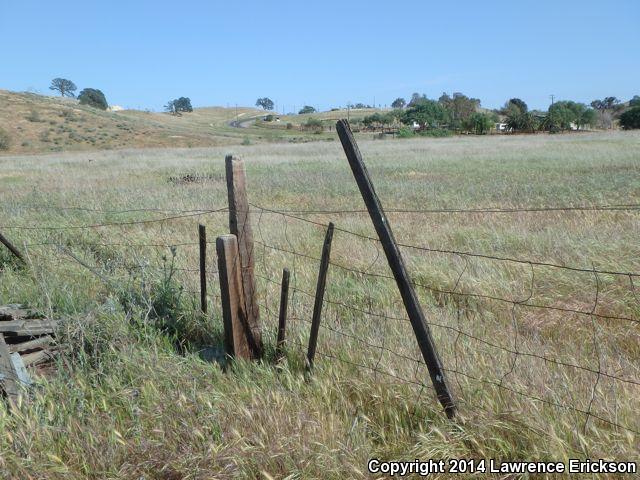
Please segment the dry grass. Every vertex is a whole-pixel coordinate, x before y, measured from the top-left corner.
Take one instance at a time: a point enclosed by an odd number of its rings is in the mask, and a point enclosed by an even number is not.
[[[393,284],[388,279],[367,277],[332,266],[326,298],[399,320],[393,320],[326,303],[313,381],[304,382],[302,345],[307,339],[312,301],[302,291],[313,292],[318,265],[313,261],[257,245],[260,300],[269,355],[273,349],[280,271],[286,265],[293,271],[289,351],[282,372],[265,364],[238,364],[225,375],[217,365],[200,361],[197,350],[220,342],[220,319],[216,274],[211,274],[211,316],[204,320],[197,312],[197,272],[178,270],[168,283],[163,269],[172,259],[170,249],[124,245],[195,243],[198,220],[206,224],[210,240],[227,230],[225,212],[156,223],[58,231],[7,229],[15,225],[62,226],[120,222],[163,216],[162,212],[108,213],[128,209],[184,210],[226,207],[223,158],[231,147],[1,157],[2,231],[28,252],[32,270],[0,269],[0,303],[27,302],[66,319],[59,335],[67,342],[67,365],[56,377],[40,383],[33,399],[12,414],[0,409],[0,467],[7,478],[147,478],[170,479],[241,478],[365,478],[368,457],[391,459],[489,457],[503,459],[638,458],[637,434],[527,397],[532,396],[584,410],[638,431],[638,386],[601,377],[594,390],[595,374],[522,355],[514,355],[452,332],[454,328],[501,346],[638,380],[639,333],[637,324],[436,294],[418,289],[445,366],[481,380],[450,373],[450,380],[462,407],[457,423],[445,420],[430,389],[400,382],[396,377],[427,382],[427,370],[404,357],[420,357]],[[383,203],[389,208],[464,208],[639,203],[638,133],[553,136],[427,139],[361,143],[361,147]],[[490,214],[390,214],[396,236],[403,243],[623,271],[640,271],[638,212],[611,211]],[[246,159],[252,203],[275,209],[359,209],[363,207],[338,142],[233,146],[233,152]],[[529,266],[405,249],[404,253],[416,282],[438,288],[520,299],[530,296],[534,303],[590,310],[596,289],[594,275],[536,267],[533,283]],[[256,241],[318,257],[324,229],[275,214],[255,212],[253,218]],[[337,231],[332,256],[334,263],[385,275],[389,273],[375,243]],[[598,313],[638,318],[640,306],[628,278],[599,275]],[[369,220],[362,214],[306,216],[322,224],[332,220],[341,228],[373,236]],[[177,246],[176,267],[187,269],[197,267],[197,245]],[[89,272],[58,247],[41,243],[62,245],[95,270]],[[161,320],[151,315],[149,307],[162,304],[170,314]],[[528,395],[518,395],[481,381],[501,382]],[[198,182],[173,182],[168,179],[192,174],[203,179]],[[56,210],[56,206],[75,206],[102,211]],[[376,368],[397,377],[354,367],[353,363]],[[171,289],[174,281],[186,289],[180,295]]]
[[[158,147],[198,147],[239,144],[243,142],[260,143],[279,141],[304,141],[307,137],[317,139],[302,132],[274,131],[249,125],[249,128],[234,128],[228,124],[237,118],[249,120],[265,114],[254,108],[234,108],[212,107],[195,109],[193,113],[175,116],[164,113],[130,110],[114,112],[98,110],[78,103],[75,99],[42,96],[28,93],[18,93],[0,90],[0,127],[6,129],[11,142],[11,153],[32,153]]]

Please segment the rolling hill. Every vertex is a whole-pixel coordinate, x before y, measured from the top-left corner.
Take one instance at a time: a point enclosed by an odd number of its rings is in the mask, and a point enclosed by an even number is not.
[[[10,139],[9,153],[35,153],[63,151],[158,147],[197,147],[256,142],[298,140],[304,132],[277,131],[253,126],[253,120],[264,115],[263,111],[252,108],[234,108],[212,107],[195,109],[192,113],[176,116],[163,113],[136,110],[102,111],[79,103],[74,99],[44,96],[31,93],[20,93],[0,90],[0,128],[6,131]],[[237,118],[249,128],[238,128],[229,124]]]

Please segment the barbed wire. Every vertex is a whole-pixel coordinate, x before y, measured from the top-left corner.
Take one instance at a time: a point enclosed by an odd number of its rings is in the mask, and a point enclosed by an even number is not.
[[[157,218],[117,222],[109,222],[92,224],[80,225],[48,226],[22,225],[0,225],[0,229],[23,230],[43,230],[58,231],[82,229],[92,229],[108,227],[126,226],[168,222],[169,221],[202,216],[223,211],[227,209],[219,209],[221,210],[199,211],[192,213],[168,216]]]
[[[440,249],[397,242],[398,246],[405,248],[434,253],[440,253],[466,257],[474,257],[506,262],[516,263],[526,265],[532,265],[586,273],[594,273],[614,275],[629,277],[640,277],[640,273],[609,270],[601,270],[592,268],[568,266],[549,262],[538,261],[529,259],[521,259],[491,255],[481,253],[460,251],[448,249]],[[264,207],[251,203],[254,208],[300,221],[324,228],[328,228],[328,224],[311,220]],[[374,242],[381,243],[378,238],[352,231],[335,225],[334,229],[340,232]]]

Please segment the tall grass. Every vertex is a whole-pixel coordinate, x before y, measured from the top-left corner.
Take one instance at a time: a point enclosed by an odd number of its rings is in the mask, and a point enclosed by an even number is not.
[[[342,270],[337,264],[381,275],[389,274],[379,244],[338,230],[335,237],[315,372],[309,383],[304,380],[304,353],[313,301],[317,262],[282,251],[288,250],[319,258],[324,228],[257,209],[253,215],[260,305],[268,351],[274,350],[279,274],[285,265],[293,271],[287,358],[279,371],[268,363],[234,363],[225,374],[218,363],[202,361],[219,348],[221,323],[213,245],[209,246],[210,315],[204,319],[198,309],[197,222],[206,223],[209,240],[227,231],[226,213],[210,213],[160,222],[62,230],[10,229],[16,226],[54,227],[121,223],[173,215],[177,211],[226,207],[223,158],[228,149],[121,151],[0,158],[1,230],[26,252],[31,269],[19,270],[7,262],[0,263],[0,304],[23,301],[63,320],[59,334],[64,356],[54,377],[40,380],[30,398],[11,412],[0,406],[0,469],[6,478],[365,478],[367,458],[401,459],[463,457],[558,460],[576,457],[635,459],[639,452],[637,435],[573,411],[533,400],[531,396],[581,409],[638,430],[639,387],[593,374],[487,346],[473,338],[638,380],[640,354],[638,325],[523,307],[417,289],[446,368],[469,375],[448,374],[462,412],[456,422],[447,421],[431,391],[425,367],[409,359],[421,357],[392,280]],[[569,136],[415,139],[360,144],[383,205],[389,208],[465,208],[640,203],[640,135],[614,133]],[[397,238],[403,243],[611,270],[640,272],[639,224],[637,211],[432,214],[404,213],[388,214]],[[599,312],[638,318],[640,306],[628,278],[595,275],[536,267],[533,278],[530,266],[406,249],[402,250],[415,282],[444,290],[472,292],[576,309],[590,309],[597,290]],[[252,203],[277,210],[358,210],[364,208],[338,142],[306,144],[253,145],[232,147],[246,162]],[[306,214],[305,218],[321,224],[333,220],[340,228],[375,237],[366,214]],[[494,381],[527,394],[522,396],[476,379]],[[191,174],[202,181],[176,183],[168,179]]]

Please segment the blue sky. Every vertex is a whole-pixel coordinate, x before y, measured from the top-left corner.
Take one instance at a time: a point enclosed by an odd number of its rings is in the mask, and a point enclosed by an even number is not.
[[[324,109],[353,102],[388,104],[396,97],[418,92],[437,98],[442,92],[458,91],[481,99],[484,107],[497,107],[516,95],[535,108],[547,108],[550,94],[558,98],[588,102],[611,94],[625,100],[640,93],[640,0],[436,1],[252,1],[157,0],[63,1],[0,0],[0,88],[20,91],[31,90],[49,94],[50,79],[59,76],[72,79],[79,87],[101,88],[111,104],[158,110],[170,99],[188,95],[195,106],[222,105],[253,105],[257,97],[268,96],[288,112],[306,103]]]

